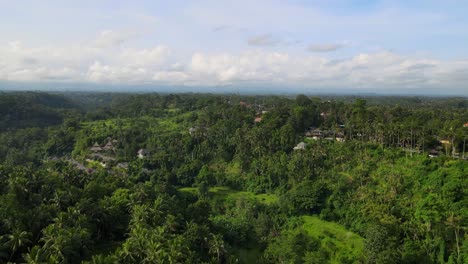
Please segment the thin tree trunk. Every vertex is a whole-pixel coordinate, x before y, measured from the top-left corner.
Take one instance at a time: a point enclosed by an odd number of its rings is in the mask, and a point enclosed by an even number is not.
[[[425,147],[425,146],[424,131],[423,133],[422,131],[422,153],[424,153]]]
[[[460,255],[459,239],[458,229],[459,228],[455,227],[454,231],[456,239],[457,255],[458,259]]]
[[[454,138],[452,135],[452,143],[451,141],[452,145],[451,143],[452,147],[452,157],[455,158],[456,149],[455,148],[454,142]]]
[[[410,140],[410,155],[412,158],[413,154],[413,129],[411,129]]]
[[[463,155],[462,153],[463,160],[465,157],[465,146],[466,142],[464,141],[466,141],[466,137],[464,137],[463,142]]]

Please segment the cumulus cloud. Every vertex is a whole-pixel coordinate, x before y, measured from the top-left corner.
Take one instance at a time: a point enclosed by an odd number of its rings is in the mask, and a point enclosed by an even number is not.
[[[162,84],[208,86],[235,85],[267,85],[295,87],[341,88],[345,87],[365,89],[380,89],[384,91],[389,88],[442,89],[446,87],[465,87],[468,80],[468,60],[438,60],[401,55],[391,52],[362,53],[346,59],[333,60],[321,54],[293,54],[286,52],[276,52],[261,50],[253,50],[236,53],[220,53],[196,52],[186,56],[177,56],[177,51],[163,45],[158,45],[151,48],[132,48],[118,47],[114,49],[103,49],[96,46],[32,47],[16,42],[14,44],[0,45],[0,79],[19,81],[47,81],[134,84]]]
[[[248,45],[253,46],[273,46],[279,44],[281,41],[277,38],[270,34],[261,34],[263,35],[258,35],[250,37],[248,40]]]
[[[169,57],[170,53],[170,49],[165,46],[160,45],[153,48],[147,49],[125,49],[120,52],[119,58],[121,61],[123,63],[134,66],[145,66],[158,65],[163,63]]]
[[[331,52],[336,51],[344,47],[344,45],[342,44],[337,44],[329,43],[327,44],[312,44],[308,46],[307,50],[311,52]]]

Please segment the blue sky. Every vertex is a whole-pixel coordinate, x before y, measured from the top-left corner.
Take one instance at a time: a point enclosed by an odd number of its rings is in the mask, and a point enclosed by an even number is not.
[[[250,87],[263,86],[338,89],[405,92],[410,91],[468,94],[468,1],[372,1],[368,0],[344,1],[307,1],[303,0],[285,1],[218,1],[112,1],[104,0],[60,1],[56,0],[42,1],[0,1],[0,81],[77,82],[100,84],[143,84],[196,87],[214,87],[219,86]]]

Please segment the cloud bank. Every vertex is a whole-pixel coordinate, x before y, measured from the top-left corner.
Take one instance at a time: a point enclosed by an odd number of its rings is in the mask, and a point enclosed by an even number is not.
[[[316,53],[298,55],[285,52],[270,51],[256,48],[236,53],[222,53],[194,52],[184,56],[176,56],[178,51],[164,45],[145,48],[127,48],[122,44],[129,35],[114,34],[104,32],[97,39],[86,44],[60,47],[32,47],[17,41],[0,46],[0,80],[15,81],[37,81],[78,82],[100,84],[140,84],[202,86],[223,86],[228,85],[243,86],[256,85],[313,88],[343,88],[384,90],[390,88],[413,89],[440,89],[442,93],[446,87],[454,87],[462,91],[468,82],[468,60],[439,60],[408,56],[386,51],[363,53],[342,60],[334,60]],[[331,45],[316,45],[308,48],[314,51],[325,52],[336,50],[342,46],[333,44]],[[257,45],[271,45],[272,41],[268,37],[254,39]]]

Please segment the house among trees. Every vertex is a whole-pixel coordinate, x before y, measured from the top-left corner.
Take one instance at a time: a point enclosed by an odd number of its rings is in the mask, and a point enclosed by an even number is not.
[[[120,163],[119,162],[116,166],[116,168],[121,169],[128,169],[128,163],[124,162]]]
[[[466,123],[464,123],[463,127],[468,127],[468,122]]]
[[[321,112],[320,115],[322,118],[327,119],[329,117],[330,113],[325,112]]]
[[[323,137],[324,136],[324,132],[318,129],[312,128],[308,128],[310,129],[306,131],[305,136],[312,139],[317,140]]]
[[[90,150],[93,152],[110,151],[114,151],[115,149],[115,143],[116,145],[118,141],[116,140],[112,140],[112,138],[108,137],[107,139],[107,143],[103,146],[102,146],[96,142],[95,143],[91,148]]]
[[[304,150],[306,148],[307,144],[304,142],[300,142],[300,143],[292,149],[297,150]]]
[[[447,139],[441,139],[438,141],[442,144],[446,144],[446,145],[450,144],[450,141]]]
[[[91,151],[95,152],[99,152],[103,150],[103,148],[101,148],[101,147],[97,142],[91,147]]]
[[[438,151],[434,149],[433,149],[429,151],[429,153],[428,157],[433,158],[438,157],[439,155],[439,151]]]
[[[207,134],[207,128],[202,126],[196,126],[189,128],[189,130],[188,131],[191,136],[206,136]]]
[[[248,103],[243,101],[240,101],[239,104],[240,105],[244,107],[250,108],[252,106]]]
[[[262,121],[262,117],[258,116],[260,117],[256,117],[254,120],[255,123],[260,123]]]
[[[335,136],[335,140],[338,142],[344,142],[345,140],[344,134],[339,133]]]
[[[149,152],[147,149],[141,149],[139,150],[138,150],[137,154],[138,158],[142,159],[148,157],[150,153]]]
[[[195,131],[199,130],[195,127],[191,127],[189,130],[189,134],[192,135],[195,133],[197,132]]]
[[[108,141],[108,142],[102,149],[106,151],[114,151],[115,149],[114,145],[113,145],[112,141]]]

